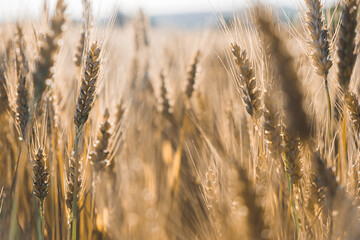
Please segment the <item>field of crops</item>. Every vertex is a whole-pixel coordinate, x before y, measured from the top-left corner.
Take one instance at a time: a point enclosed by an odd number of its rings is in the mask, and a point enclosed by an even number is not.
[[[100,25],[90,1],[83,0],[83,19],[75,23],[68,15],[65,0],[57,0],[55,11],[48,11],[46,6],[38,19],[1,23],[0,31],[0,239],[155,239],[184,240],[239,239],[360,239],[360,105],[359,64],[356,59],[360,49],[358,34],[358,0],[340,0],[331,9],[320,0],[304,0],[295,21],[283,21],[267,6],[253,6],[240,14],[235,12],[232,21],[225,20],[218,14],[218,28],[190,30],[152,27],[148,18],[141,10],[122,26],[116,24],[115,14]]]

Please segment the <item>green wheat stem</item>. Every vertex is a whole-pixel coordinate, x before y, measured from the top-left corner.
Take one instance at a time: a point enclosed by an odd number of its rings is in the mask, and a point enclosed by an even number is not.
[[[75,172],[73,199],[72,210],[72,240],[76,240],[77,232],[77,201],[78,203],[77,194],[77,190],[78,192],[77,185],[77,177],[78,179],[77,172],[78,174],[77,168]],[[83,125],[78,126],[80,127],[76,127],[75,145],[74,148],[75,159],[75,163],[78,164],[79,159],[78,148],[79,141],[81,134],[82,127]]]
[[[35,205],[35,209],[36,221],[38,233],[38,239],[41,240],[42,240],[42,232],[41,228],[42,229],[41,225],[40,214],[38,205],[35,193],[33,196]]]
[[[44,199],[40,199],[40,213],[41,229],[41,233],[42,237],[44,235],[45,221],[44,206]]]

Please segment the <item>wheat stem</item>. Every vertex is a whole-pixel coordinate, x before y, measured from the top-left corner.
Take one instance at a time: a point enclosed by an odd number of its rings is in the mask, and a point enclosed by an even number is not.
[[[327,99],[328,111],[329,120],[328,123],[328,131],[329,139],[331,142],[332,137],[331,130],[331,123],[332,115],[331,104],[331,100],[329,91],[327,78],[325,78],[325,87]]]
[[[44,204],[44,199],[40,199],[40,217],[41,225],[40,223],[41,227],[41,235],[44,236],[45,222]]]
[[[78,195],[77,191],[78,191],[77,187],[78,175],[77,177],[78,172],[77,169],[76,169],[74,177],[74,189],[73,194],[72,213],[72,240],[76,240],[77,233],[77,222],[78,198],[77,194]],[[75,159],[75,163],[78,163],[79,159],[78,145],[79,143],[80,138],[83,125],[81,125],[76,127],[76,133],[74,151]]]
[[[36,196],[34,193],[33,195],[35,206],[35,211],[36,219],[38,234],[38,239],[41,240],[42,240],[42,229],[41,225],[40,214],[38,205],[37,201]]]

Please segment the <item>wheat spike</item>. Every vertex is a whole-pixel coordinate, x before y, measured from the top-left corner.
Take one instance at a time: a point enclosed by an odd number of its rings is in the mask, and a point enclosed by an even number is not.
[[[311,39],[309,43],[311,47],[311,60],[317,74],[327,79],[328,72],[332,65],[332,60],[330,55],[328,35],[327,29],[325,28],[322,11],[322,5],[320,0],[306,0],[305,2],[308,9],[306,16],[306,22],[307,26]]]
[[[145,48],[149,46],[149,39],[147,31],[146,20],[147,20],[145,15],[143,11],[141,10],[139,10],[136,17],[134,23],[133,21],[134,39],[134,49],[136,53],[140,51],[143,48]]]
[[[160,76],[161,87],[160,88],[160,97],[158,103],[158,109],[161,114],[166,118],[170,118],[172,114],[172,109],[168,96],[168,94],[165,82],[165,76],[163,71],[161,71]]]
[[[348,88],[357,54],[354,53],[355,47],[355,43],[357,20],[357,15],[358,4],[357,0],[345,0],[342,5],[341,22],[341,26],[339,31],[338,38],[337,52],[339,57],[338,62],[338,82],[345,92]]]
[[[24,38],[24,35],[22,27],[18,24],[17,23],[15,39],[16,47],[15,53],[16,69],[17,76],[24,75],[26,75],[28,71],[28,64],[26,54],[26,46],[25,44],[26,42]]]
[[[142,42],[144,47],[148,47],[150,45],[149,41],[149,37],[147,31],[147,19],[143,11],[141,10],[140,10],[137,17],[138,19],[138,30],[141,37]]]
[[[4,69],[1,65],[0,67],[0,100],[1,104],[0,107],[0,116],[4,112],[9,108],[9,100],[7,90],[7,84],[5,75],[4,70]]]
[[[77,178],[76,181],[76,198],[79,202],[82,183],[82,163],[80,159],[77,163],[75,160],[74,153],[73,151],[72,154],[69,160],[69,167],[67,181],[66,201],[66,205],[71,212],[72,210],[74,197],[74,191],[75,177]]]
[[[359,133],[360,135],[360,108],[358,100],[354,93],[350,92],[348,92],[346,96],[346,103],[350,116],[350,118],[353,124],[354,128],[358,135]]]
[[[84,29],[81,33],[79,43],[77,49],[76,49],[77,51],[74,58],[75,65],[78,67],[80,67],[82,63],[82,57],[84,49],[85,43],[85,31]]]
[[[238,91],[242,93],[242,98],[246,108],[246,111],[256,120],[261,117],[261,99],[260,97],[261,93],[258,89],[255,77],[254,71],[246,55],[246,51],[240,48],[237,43],[231,43],[231,49],[233,56],[235,62],[239,71],[239,75],[235,79],[235,83],[238,89]]]
[[[42,201],[47,195],[48,194],[49,182],[49,175],[48,170],[46,166],[46,158],[43,150],[40,146],[35,153],[35,157],[33,161],[33,167],[32,165],[33,173],[33,191],[37,198],[38,198]]]
[[[201,55],[200,51],[197,51],[191,63],[188,67],[187,74],[187,78],[186,82],[185,93],[188,99],[190,99],[193,93],[194,89],[195,82],[197,73],[198,65],[200,59],[200,55]]]
[[[302,177],[303,173],[301,156],[300,155],[300,142],[298,138],[295,138],[290,135],[289,135],[288,131],[285,126],[284,128],[283,126],[281,135],[282,135],[283,157],[285,169],[289,174],[291,179],[291,182],[295,185],[299,185],[299,182]]]
[[[75,112],[74,121],[75,125],[79,128],[87,121],[89,113],[91,109],[95,94],[96,84],[98,77],[100,66],[100,49],[95,41],[88,52],[85,68],[83,76],[82,83],[80,89],[80,94],[77,103]]]
[[[108,148],[109,146],[109,142],[111,135],[109,131],[111,125],[109,121],[110,114],[109,113],[108,109],[105,109],[104,116],[103,114],[103,119],[99,127],[99,131],[98,134],[97,139],[94,145],[95,150],[94,151],[90,153],[90,162],[93,164],[96,171],[100,171],[101,170],[109,164],[109,160],[107,158],[109,154]]]
[[[63,30],[63,26],[65,22],[65,14],[66,6],[63,0],[58,0],[56,5],[55,14],[50,22],[50,27],[49,31],[45,36],[43,44],[40,49],[39,58],[35,66],[35,71],[33,72],[34,92],[34,96],[37,101],[41,100],[42,95],[46,88],[46,80],[53,78],[53,73],[51,69],[55,62],[55,59],[54,59],[59,47],[58,41],[62,34]]]
[[[23,139],[25,136],[27,124],[29,120],[29,116],[28,95],[28,91],[26,87],[26,78],[22,76],[19,76],[18,81],[17,91],[16,106],[16,120],[20,130],[21,136]]]
[[[263,124],[264,134],[265,140],[268,147],[268,150],[273,158],[274,159],[278,158],[281,148],[281,135],[279,114],[275,111],[273,104],[270,100],[270,93],[266,92],[265,91],[264,98],[264,113],[263,111],[264,120]]]

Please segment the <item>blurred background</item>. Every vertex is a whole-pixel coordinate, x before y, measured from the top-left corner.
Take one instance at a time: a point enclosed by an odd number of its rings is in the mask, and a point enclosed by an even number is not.
[[[264,1],[252,0],[155,0],[133,0],[129,1],[119,0],[93,0],[94,16],[98,19],[105,20],[114,14],[117,14],[116,24],[123,24],[134,15],[138,9],[142,9],[146,15],[150,17],[151,25],[155,27],[195,28],[216,27],[219,12],[223,15],[225,19],[230,19],[234,11],[240,11],[259,1],[273,6],[283,20],[288,18],[292,21],[296,18],[297,12],[296,5],[298,8],[303,5],[303,0],[268,0]],[[3,22],[28,19],[29,18],[33,19],[39,17],[44,7],[44,0],[0,0],[2,7],[0,10],[0,21]],[[67,13],[73,21],[80,21],[82,12],[82,0],[65,0],[68,6]],[[55,7],[55,0],[47,0],[46,4],[50,11]],[[334,4],[334,0],[325,0],[323,4],[330,6]]]

